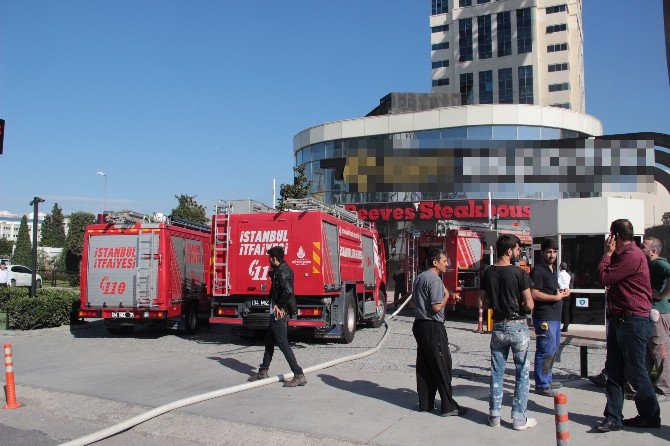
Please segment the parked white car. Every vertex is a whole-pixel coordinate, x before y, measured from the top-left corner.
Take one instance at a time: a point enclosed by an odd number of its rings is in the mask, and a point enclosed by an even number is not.
[[[9,276],[11,285],[14,286],[26,286],[30,287],[32,279],[32,270],[22,265],[11,265],[7,268],[10,270]],[[37,274],[36,277],[36,282],[37,288],[42,288],[42,279],[41,275]]]

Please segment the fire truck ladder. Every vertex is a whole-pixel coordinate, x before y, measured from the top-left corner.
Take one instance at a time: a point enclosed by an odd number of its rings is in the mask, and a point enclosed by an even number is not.
[[[407,261],[406,282],[406,286],[409,292],[412,292],[414,281],[416,277],[418,268],[417,243],[417,234],[415,231],[411,231],[408,235],[409,238],[407,246]]]
[[[213,294],[216,296],[228,296],[230,287],[229,284],[229,274],[228,265],[229,259],[230,229],[229,220],[231,208],[227,202],[217,206],[214,224],[214,275]]]
[[[150,308],[158,305],[156,304],[152,305],[152,299],[154,295],[154,255],[155,251],[154,246],[155,238],[153,233],[139,234],[138,241],[137,267],[135,289],[135,294],[138,307]]]
[[[356,213],[347,210],[339,206],[327,204],[321,201],[312,198],[292,199],[290,198],[283,201],[285,209],[289,210],[306,211],[320,211],[334,216],[340,219],[356,225],[360,227],[369,228],[373,227],[370,223],[359,219]]]

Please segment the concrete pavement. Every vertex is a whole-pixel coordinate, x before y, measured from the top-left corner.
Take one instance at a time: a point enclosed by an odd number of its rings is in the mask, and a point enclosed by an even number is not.
[[[538,419],[538,426],[522,433],[511,430],[509,412],[511,402],[512,368],[508,363],[503,427],[494,429],[486,425],[488,410],[488,336],[474,334],[472,321],[451,321],[447,323],[454,360],[456,400],[471,410],[466,418],[441,418],[435,414],[416,412],[414,362],[415,346],[410,330],[412,318],[408,314],[392,324],[394,332],[382,351],[370,357],[308,375],[307,387],[286,390],[278,384],[193,405],[155,419],[98,444],[141,444],[167,446],[187,443],[200,445],[229,444],[335,445],[346,444],[418,445],[434,442],[441,438],[461,444],[490,444],[502,442],[523,446],[554,443],[553,399],[531,394],[528,414]],[[18,399],[27,405],[21,409],[0,412],[0,444],[53,444],[87,434],[167,402],[243,382],[261,360],[263,346],[227,334],[219,327],[213,327],[191,338],[144,331],[133,337],[109,338],[98,321],[80,327],[66,327],[22,333],[4,333],[1,341],[13,343],[18,385]],[[606,398],[601,390],[578,378],[579,350],[567,344],[556,363],[557,378],[562,381],[569,401],[572,444],[636,443],[642,445],[666,444],[670,437],[670,403],[661,403],[663,428],[599,434],[589,432],[600,419]],[[364,350],[375,345],[383,333],[383,328],[359,330],[354,343],[347,345],[312,340],[298,333],[292,339],[297,358],[303,367]],[[594,349],[588,360],[592,372],[601,369],[605,350]],[[278,350],[270,373],[283,373],[289,368]],[[635,406],[627,400],[624,415],[634,416]]]

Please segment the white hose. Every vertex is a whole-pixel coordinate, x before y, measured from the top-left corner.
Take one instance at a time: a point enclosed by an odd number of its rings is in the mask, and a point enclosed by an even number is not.
[[[266,378],[258,381],[246,383],[209,392],[168,403],[122,422],[85,436],[61,444],[60,446],[81,446],[88,445],[127,430],[137,425],[173,410],[215,398],[256,388],[293,378],[293,373],[287,373]],[[387,321],[392,319],[401,311],[411,298],[411,293],[398,309],[384,321],[386,330],[383,336],[376,346],[369,350],[356,354],[333,360],[303,369],[304,374],[310,373],[347,362],[363,358],[377,352],[386,341],[391,331],[390,326]]]

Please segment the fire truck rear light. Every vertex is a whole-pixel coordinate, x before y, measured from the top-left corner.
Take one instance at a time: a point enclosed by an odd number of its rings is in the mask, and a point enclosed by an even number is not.
[[[79,318],[92,317],[96,317],[99,315],[98,314],[97,310],[79,310],[78,312],[78,316]]]
[[[236,308],[232,307],[219,307],[217,310],[217,316],[236,316],[237,312]]]
[[[303,309],[298,309],[298,316],[307,317],[320,317],[322,314],[322,308],[301,308]]]
[[[142,313],[142,317],[147,318],[162,318],[165,316],[165,312],[161,311],[146,311]]]

